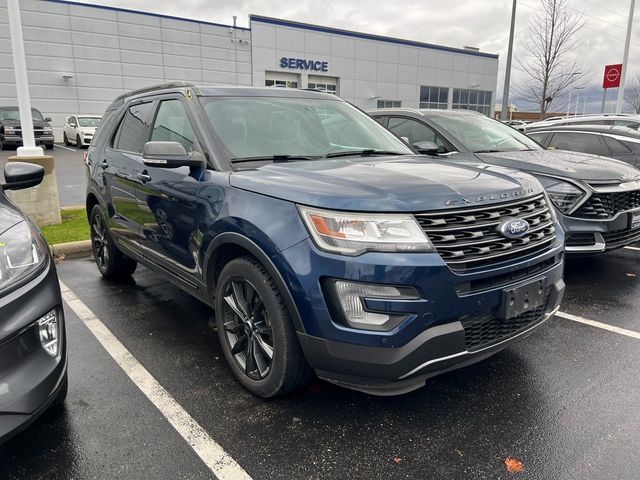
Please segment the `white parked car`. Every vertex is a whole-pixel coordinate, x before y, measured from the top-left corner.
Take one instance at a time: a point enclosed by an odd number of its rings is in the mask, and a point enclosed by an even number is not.
[[[74,115],[68,117],[63,130],[63,139],[65,145],[75,144],[77,147],[81,148],[90,144],[98,125],[102,118],[100,115]]]

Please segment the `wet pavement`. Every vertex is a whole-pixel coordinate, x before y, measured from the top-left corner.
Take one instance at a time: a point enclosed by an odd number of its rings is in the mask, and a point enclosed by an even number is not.
[[[210,323],[213,311],[140,266],[130,283],[112,283],[101,279],[90,259],[64,260],[59,266],[60,279],[79,297],[170,394],[254,479],[415,479],[439,478],[638,479],[640,434],[640,355],[640,340],[556,317],[532,336],[481,363],[431,379],[424,388],[402,397],[380,398],[346,390],[318,381],[287,397],[269,401],[255,399],[236,383],[225,363]],[[104,350],[82,322],[67,308],[70,361],[70,388],[64,412],[46,416],[0,449],[0,479],[179,478],[213,478],[211,472]],[[640,251],[624,249],[600,257],[575,259],[567,263],[567,293],[561,311],[640,333]],[[511,456],[524,464],[523,473],[507,474],[504,461]]]
[[[77,149],[73,146],[69,147],[63,146],[56,144],[53,150],[44,150],[45,155],[50,155],[54,156],[54,162],[56,173],[60,206],[64,207],[69,206],[84,205],[86,196],[86,178],[85,165],[83,159],[83,154],[87,149]],[[0,151],[0,182],[4,179],[3,173],[5,164],[8,157],[17,155],[15,150],[7,150],[5,151]]]

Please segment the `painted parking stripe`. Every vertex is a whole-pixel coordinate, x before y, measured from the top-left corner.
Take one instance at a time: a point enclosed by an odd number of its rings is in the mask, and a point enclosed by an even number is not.
[[[56,147],[62,148],[70,151],[76,152],[78,150],[74,149],[73,149],[63,145],[56,144]]]
[[[252,480],[245,471],[173,398],[138,361],[126,348],[80,299],[64,284],[60,282],[63,297],[66,303],[83,322],[105,349],[133,382],[160,412],[191,447],[216,477],[220,480]]]
[[[640,333],[622,328],[599,322],[592,320],[587,319],[582,317],[559,311],[555,315],[555,316],[576,322],[581,323],[605,330],[623,335],[640,340]]]
[[[640,248],[638,247],[626,246],[623,248],[631,250],[640,251]]]

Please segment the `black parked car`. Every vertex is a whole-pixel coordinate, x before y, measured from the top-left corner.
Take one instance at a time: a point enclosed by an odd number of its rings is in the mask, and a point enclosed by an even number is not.
[[[5,182],[0,188],[0,445],[25,428],[50,407],[60,406],[65,400],[67,392],[67,362],[66,341],[61,294],[55,267],[46,243],[40,232],[5,196],[4,191],[27,188],[39,184],[45,174],[42,167],[26,163],[13,162],[5,164]]]
[[[16,148],[23,145],[22,132],[18,107],[14,106],[0,107],[0,150],[4,150],[8,148]],[[36,145],[43,145],[48,149],[54,148],[54,137],[52,128],[50,124],[51,118],[47,117],[45,118],[39,110],[32,108],[31,111],[33,123],[35,141]]]
[[[567,235],[566,250],[570,253],[596,253],[621,247],[640,240],[640,170],[617,160],[582,153],[544,149],[529,137],[498,121],[472,111],[400,109],[380,109],[369,112],[374,118],[411,144],[422,153],[428,153],[455,161],[466,161],[466,155],[471,153],[484,164],[512,167],[534,175],[540,180],[556,208],[562,225]]]
[[[540,128],[526,133],[531,137],[546,148],[581,152],[610,157],[623,161],[633,166],[640,167],[640,132],[626,127],[606,126],[595,126],[564,126]]]

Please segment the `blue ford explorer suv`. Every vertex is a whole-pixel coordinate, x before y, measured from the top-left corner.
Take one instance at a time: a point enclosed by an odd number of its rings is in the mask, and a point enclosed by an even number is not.
[[[363,112],[331,94],[299,90],[234,87],[196,87],[186,84],[169,84],[131,92],[117,98],[107,110],[88,152],[89,181],[86,201],[96,262],[101,274],[112,280],[130,276],[139,262],[214,308],[219,339],[230,369],[245,388],[260,397],[272,397],[300,386],[313,375],[343,386],[377,394],[398,394],[421,387],[430,376],[482,360],[535,330],[557,310],[563,293],[563,234],[539,182],[526,174],[490,165],[448,164],[416,153]]]

